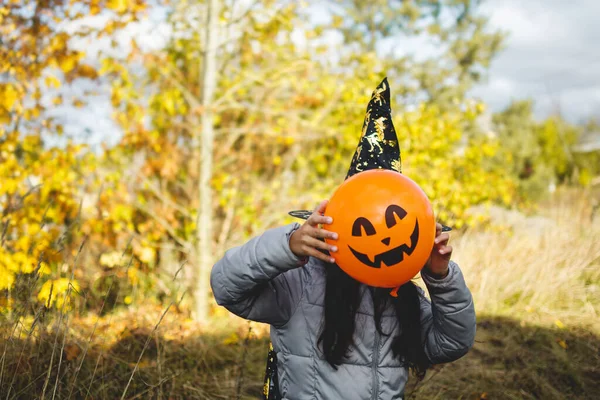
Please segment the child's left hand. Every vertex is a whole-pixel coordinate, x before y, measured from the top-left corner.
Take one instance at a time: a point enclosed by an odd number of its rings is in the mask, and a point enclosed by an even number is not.
[[[436,225],[436,236],[433,249],[429,259],[425,265],[424,268],[428,274],[438,279],[442,279],[448,275],[448,266],[453,250],[449,244],[448,246],[449,236],[448,232],[442,232],[442,225],[438,223]]]

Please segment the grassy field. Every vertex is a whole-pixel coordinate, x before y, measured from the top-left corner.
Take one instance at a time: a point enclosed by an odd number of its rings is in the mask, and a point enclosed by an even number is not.
[[[409,381],[406,397],[413,399],[558,399],[568,398],[597,399],[600,392],[600,218],[592,216],[593,200],[590,194],[566,193],[539,208],[538,215],[546,218],[544,226],[524,217],[513,225],[514,229],[500,228],[489,231],[469,231],[452,238],[456,258],[473,293],[478,314],[478,331],[475,346],[469,354],[455,363],[434,367],[422,382]],[[111,399],[119,398],[202,399],[257,399],[261,393],[267,347],[266,326],[248,323],[219,311],[211,325],[196,325],[173,307],[141,305],[101,317],[64,315],[62,321],[51,316],[37,319],[33,330],[33,318],[19,323],[3,322],[0,370],[0,398]]]

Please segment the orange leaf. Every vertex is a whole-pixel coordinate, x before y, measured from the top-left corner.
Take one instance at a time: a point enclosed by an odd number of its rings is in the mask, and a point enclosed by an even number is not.
[[[78,66],[77,73],[78,71],[79,76],[84,77],[91,79],[94,79],[98,77],[98,73],[95,68],[87,64],[83,64]]]
[[[90,6],[90,15],[94,16],[95,15],[99,14],[101,11],[101,9],[99,5],[99,1],[97,0],[92,0]]]
[[[76,344],[70,344],[65,346],[65,353],[66,359],[70,361],[71,360],[75,359],[79,356],[81,352],[81,348]]]

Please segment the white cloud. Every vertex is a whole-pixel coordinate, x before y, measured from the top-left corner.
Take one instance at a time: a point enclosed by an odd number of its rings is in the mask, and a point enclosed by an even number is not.
[[[600,13],[600,2],[593,0],[582,0],[570,2],[558,0],[532,0],[528,1],[507,0],[503,1],[487,1],[481,9],[491,17],[491,25],[495,28],[507,31],[506,48],[492,64],[489,81],[473,90],[473,94],[481,98],[497,110],[507,105],[511,99],[532,98],[536,101],[536,113],[540,118],[558,109],[569,119],[577,122],[587,117],[600,115],[600,57],[597,51],[597,44],[600,39],[600,25],[596,24],[597,17]]]

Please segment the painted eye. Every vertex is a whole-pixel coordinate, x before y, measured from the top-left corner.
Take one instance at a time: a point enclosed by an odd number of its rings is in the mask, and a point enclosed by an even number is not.
[[[401,220],[406,217],[407,213],[403,208],[397,205],[391,205],[387,207],[385,215],[386,223],[388,228],[395,226],[398,221],[397,218]]]
[[[352,232],[352,236],[362,236],[363,229],[367,236],[375,235],[376,231],[372,223],[367,219],[363,217],[358,217],[355,221],[353,225]]]

